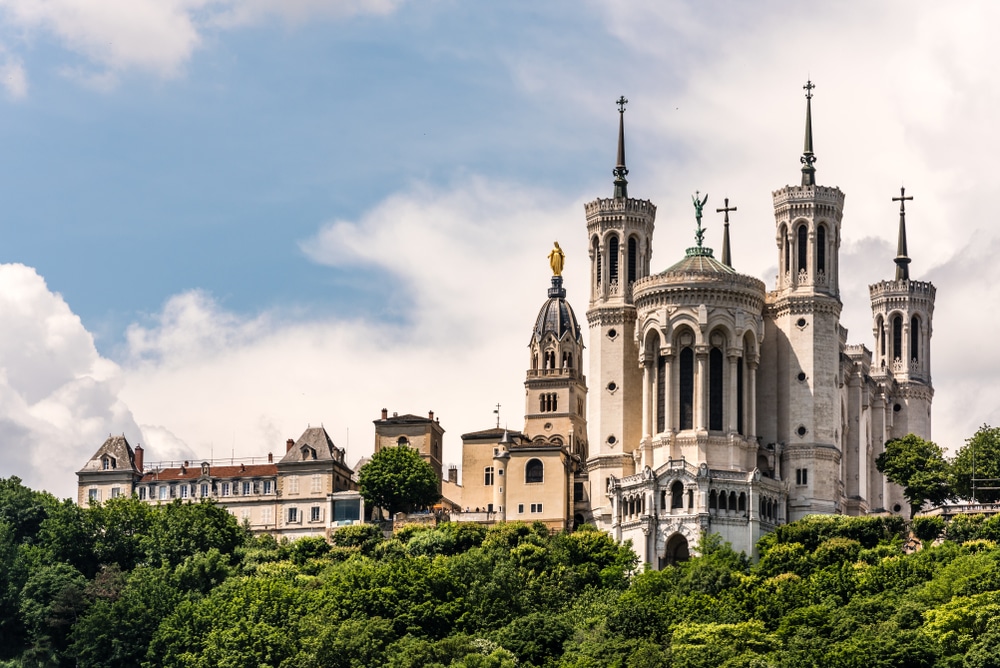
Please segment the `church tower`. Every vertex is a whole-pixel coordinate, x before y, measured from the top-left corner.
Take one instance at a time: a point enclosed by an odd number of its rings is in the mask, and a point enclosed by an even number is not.
[[[811,116],[812,82],[805,84],[807,107],[800,186],[788,186],[773,192],[779,272],[775,291],[768,296],[763,356],[776,362],[761,374],[758,410],[759,431],[765,443],[781,452],[780,475],[790,484],[788,521],[794,521],[809,513],[833,513],[842,511],[841,440],[840,357],[847,333],[840,325],[839,252],[844,195],[838,188],[816,185]]]
[[[533,441],[541,437],[546,443],[560,445],[583,462],[587,457],[587,423],[586,416],[587,384],[581,368],[584,347],[581,329],[574,312],[567,299],[561,273],[563,267],[564,255],[557,242],[549,257],[553,272],[547,299],[538,313],[529,345],[530,353],[530,365],[525,382],[526,400],[524,434]]]
[[[899,197],[892,198],[900,203],[895,279],[882,281],[869,286],[872,309],[875,346],[871,374],[882,390],[873,422],[875,456],[882,452],[885,442],[912,433],[924,439],[931,439],[931,405],[934,391],[931,382],[930,342],[936,290],[931,282],[910,280],[905,221],[905,202],[914,199],[901,188]],[[896,506],[907,507],[898,488],[887,483],[883,491],[882,507],[893,512]]]
[[[605,199],[599,198],[585,205],[591,272],[591,294],[587,315],[590,331],[591,427],[590,450],[587,468],[589,473],[591,506],[595,521],[610,521],[610,507],[606,494],[607,485],[611,476],[621,477],[635,472],[633,453],[642,439],[642,398],[643,376],[639,364],[639,349],[636,337],[636,311],[631,290],[636,281],[649,275],[652,238],[656,208],[650,201],[630,198],[627,189],[624,132],[624,113],[627,100],[622,96],[617,102],[620,114],[617,161],[614,171],[613,197]]]

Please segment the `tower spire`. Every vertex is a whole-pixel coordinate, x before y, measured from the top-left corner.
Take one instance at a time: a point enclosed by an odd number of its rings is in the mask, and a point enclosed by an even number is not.
[[[614,198],[628,198],[627,187],[628,183],[625,177],[628,173],[625,160],[624,127],[624,111],[628,101],[623,95],[616,101],[620,114],[620,119],[618,143],[617,158],[616,166],[613,171],[615,177],[614,184]]]
[[[892,201],[900,201],[900,214],[897,247],[897,255],[894,261],[896,265],[896,271],[895,278],[897,281],[904,280],[909,280],[909,273],[908,266],[911,260],[908,256],[907,251],[906,231],[905,222],[905,201],[909,200],[913,200],[913,196],[905,196],[905,187],[900,187],[900,197],[893,197]]]
[[[803,155],[800,160],[802,164],[802,178],[801,185],[806,186],[815,186],[815,169],[814,165],[816,158],[813,152],[813,145],[811,115],[811,105],[812,91],[815,87],[811,80],[807,80],[807,84],[803,87],[806,91],[807,107]]]
[[[730,245],[729,222],[729,212],[733,211],[737,211],[737,207],[729,207],[729,203],[728,198],[724,198],[724,208],[718,208],[716,212],[724,212],[724,229],[723,244],[721,262],[728,267],[732,268]]]

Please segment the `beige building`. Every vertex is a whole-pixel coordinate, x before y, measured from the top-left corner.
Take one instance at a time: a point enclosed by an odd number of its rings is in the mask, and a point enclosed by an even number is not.
[[[341,503],[339,514],[334,506],[335,494],[356,489],[351,469],[344,463],[344,451],[333,444],[324,428],[308,428],[298,440],[287,440],[285,456],[276,464],[270,453],[264,458],[214,460],[156,463],[145,466],[142,446],[132,447],[124,436],[110,436],[78,473],[78,505],[87,506],[121,496],[135,495],[139,500],[154,504],[170,503],[177,499],[193,501],[210,498],[224,507],[253,531],[292,539],[309,535],[328,535],[330,527],[355,519],[353,507],[361,507],[357,502]]]
[[[390,416],[387,409],[382,408],[380,419],[374,421],[375,429],[374,453],[386,447],[403,445],[417,450],[421,456],[433,469],[439,481],[443,479],[442,450],[444,429],[440,425],[440,421],[434,417],[434,412],[429,410],[427,418],[411,414],[399,415],[395,412]]]

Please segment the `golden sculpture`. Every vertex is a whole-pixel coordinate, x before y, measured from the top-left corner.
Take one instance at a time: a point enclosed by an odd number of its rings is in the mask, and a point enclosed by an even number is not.
[[[564,265],[565,256],[558,243],[559,242],[554,242],[554,247],[550,252],[548,256],[553,275],[559,277],[561,275]]]

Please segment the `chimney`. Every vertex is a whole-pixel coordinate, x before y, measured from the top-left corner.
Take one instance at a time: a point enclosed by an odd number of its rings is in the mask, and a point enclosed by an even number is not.
[[[432,420],[433,422],[434,417],[434,413],[431,409],[429,412],[428,410],[428,419]]]
[[[134,463],[136,470],[143,472],[143,454],[144,452],[141,444],[137,444],[136,448],[134,450]]]
[[[289,438],[286,442],[286,452],[290,451],[294,445],[294,440]]]
[[[448,477],[448,481],[453,484],[458,484],[458,470],[456,465],[449,466],[447,475]]]
[[[273,453],[269,452],[267,456],[267,459],[268,463],[273,463]]]
[[[388,412],[386,408],[382,408],[384,409],[381,409],[381,419],[385,421],[388,417]]]

